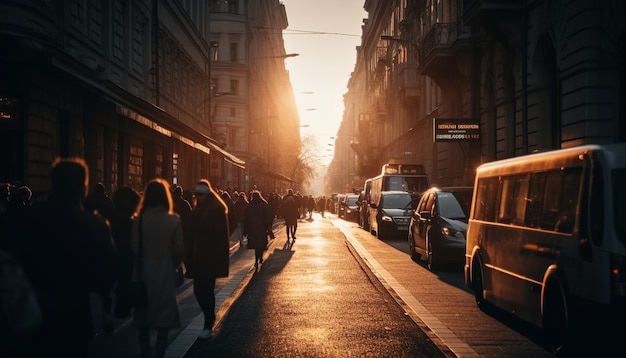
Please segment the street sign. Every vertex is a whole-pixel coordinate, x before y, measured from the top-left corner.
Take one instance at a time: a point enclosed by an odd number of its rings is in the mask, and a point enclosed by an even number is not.
[[[475,141],[480,141],[480,124],[478,120],[457,118],[453,119],[447,118],[434,118],[434,122],[433,126],[434,130],[434,142],[452,142]]]

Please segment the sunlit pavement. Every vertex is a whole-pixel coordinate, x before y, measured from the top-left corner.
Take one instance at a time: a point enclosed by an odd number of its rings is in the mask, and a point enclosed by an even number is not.
[[[473,295],[459,281],[457,273],[434,273],[427,270],[424,266],[411,261],[407,253],[398,249],[407,244],[399,242],[395,243],[383,242],[361,229],[354,223],[343,221],[328,213],[324,219],[316,213],[311,221],[300,221],[298,232],[301,237],[292,247],[285,247],[285,234],[282,225],[275,230],[277,234],[266,254],[266,261],[260,270],[277,270],[268,285],[284,284],[283,291],[295,287],[281,281],[279,273],[293,268],[296,262],[305,267],[307,280],[320,284],[314,286],[321,290],[325,287],[322,283],[323,276],[309,271],[327,265],[336,258],[330,254],[328,245],[311,245],[321,240],[315,238],[322,224],[329,234],[337,237],[336,243],[341,243],[350,250],[346,256],[354,263],[356,258],[360,265],[392,295],[407,316],[411,318],[447,356],[480,357],[552,356],[526,336],[517,332],[504,323],[479,311],[475,305]],[[202,316],[193,296],[189,281],[180,290],[182,329],[170,331],[171,340],[166,357],[203,357],[211,355],[201,353],[212,349],[196,339],[202,327]],[[253,266],[253,250],[239,249],[236,243],[231,260],[231,277],[218,281],[216,339],[220,338],[223,320],[241,295],[252,280],[257,278]],[[93,345],[92,357],[138,357],[135,330],[126,322],[116,322],[116,332],[112,335],[99,334]],[[299,293],[312,296],[322,295],[327,299],[333,293],[316,291],[309,288]],[[332,271],[326,273],[345,278],[339,267],[332,266]],[[298,250],[308,253],[306,258],[291,257]],[[116,349],[113,355],[107,343],[112,346],[125,345],[125,349]],[[263,292],[261,301],[268,299],[267,292]],[[303,317],[302,319],[319,319],[319,317]],[[310,355],[303,356],[329,356],[325,354]],[[338,234],[333,227],[339,229],[343,234]],[[356,253],[354,258],[349,253]],[[351,307],[358,311],[359,307]]]
[[[237,297],[226,313],[222,308],[218,313],[219,318],[215,328],[215,337],[211,340],[197,339],[184,358],[209,357],[440,357],[445,357],[441,350],[415,323],[362,264],[341,232],[327,219],[315,214],[313,219],[300,221],[295,242],[287,242],[284,230],[279,231],[259,270],[253,270],[244,288],[236,290],[233,296]]]

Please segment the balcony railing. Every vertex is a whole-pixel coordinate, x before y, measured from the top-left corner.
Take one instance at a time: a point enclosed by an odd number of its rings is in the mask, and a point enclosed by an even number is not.
[[[388,65],[390,61],[389,60],[389,48],[385,46],[378,46],[376,50],[377,58],[378,62],[382,62]]]
[[[420,61],[428,57],[435,49],[448,49],[458,39],[457,28],[457,23],[436,23],[424,37],[421,42],[419,53],[420,53]]]

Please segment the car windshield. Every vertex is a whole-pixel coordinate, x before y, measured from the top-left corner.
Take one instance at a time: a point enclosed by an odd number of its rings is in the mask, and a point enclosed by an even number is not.
[[[406,193],[407,194],[397,194],[389,194],[384,196],[382,206],[385,209],[405,209],[410,207],[411,202],[412,198],[410,194]]]
[[[353,196],[355,197],[349,196],[347,202],[348,206],[355,206],[356,204],[356,202],[358,198],[357,196]]]
[[[457,192],[452,193],[450,192],[441,192],[437,194],[437,204],[439,213],[442,217],[461,220],[467,218],[471,201],[471,193]],[[469,196],[469,202],[467,199]]]

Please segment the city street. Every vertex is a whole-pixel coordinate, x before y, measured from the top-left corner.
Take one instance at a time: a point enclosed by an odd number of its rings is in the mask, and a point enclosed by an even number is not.
[[[268,356],[290,356],[323,357],[334,356],[455,357],[501,357],[552,356],[539,344],[536,332],[504,314],[487,315],[476,308],[472,293],[464,287],[461,267],[433,273],[422,264],[411,261],[407,253],[405,241],[380,241],[353,223],[338,219],[330,213],[325,219],[315,212],[313,220],[300,220],[296,243],[285,245],[286,236],[280,221],[275,222],[276,239],[272,240],[264,263],[257,272],[252,267],[254,253],[233,242],[230,277],[218,280],[217,295],[218,317],[213,341],[196,340],[204,320],[192,292],[191,282],[187,281],[179,290],[182,324],[180,329],[171,331],[167,357]],[[111,334],[103,333],[98,313],[100,300],[94,296],[94,317],[97,334],[92,344],[91,357],[138,357],[136,333],[129,319],[116,321],[116,330]]]
[[[285,233],[280,232],[259,271],[254,273],[250,281],[216,330],[216,338],[211,341],[198,340],[185,356],[186,358],[209,357],[444,357],[443,353],[416,324],[406,312],[368,270],[363,270],[358,258],[339,230],[335,229],[329,220],[316,215],[313,221],[301,221],[298,226],[297,239],[293,244],[286,244]]]

